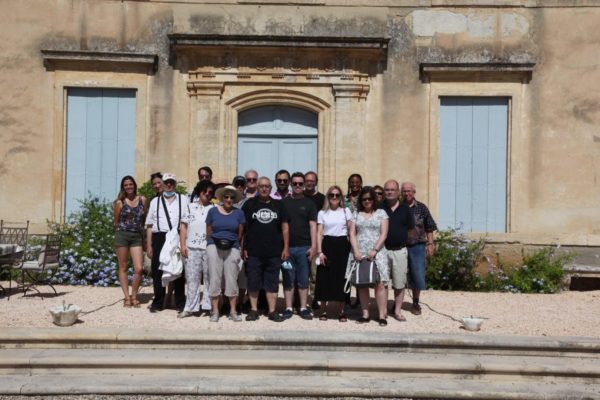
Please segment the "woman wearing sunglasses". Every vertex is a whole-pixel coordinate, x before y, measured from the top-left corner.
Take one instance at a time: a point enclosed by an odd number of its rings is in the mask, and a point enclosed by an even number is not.
[[[177,318],[185,318],[199,312],[201,308],[205,310],[212,310],[207,289],[209,285],[206,249],[207,245],[206,236],[206,218],[208,213],[214,206],[211,201],[214,191],[214,184],[209,180],[202,180],[197,183],[190,198],[195,198],[184,210],[181,223],[180,234],[180,244],[181,254],[184,258],[184,266],[187,285],[187,296],[184,310],[178,314]],[[205,283],[201,303],[200,292],[202,280]]]
[[[379,316],[376,321],[382,326],[387,326],[387,302],[388,298],[387,283],[389,279],[389,272],[387,254],[384,245],[388,230],[388,214],[383,210],[378,208],[375,191],[372,187],[364,186],[358,195],[357,210],[353,214],[349,224],[349,231],[352,254],[348,261],[347,268],[347,275],[349,274],[353,263],[364,258],[375,261],[381,279],[375,286],[375,295]],[[360,323],[366,323],[370,321],[369,310],[369,287],[358,287],[357,290],[362,310],[362,316],[356,321]]]
[[[317,267],[315,291],[315,299],[322,302],[323,311],[319,320],[327,320],[327,313],[329,302],[336,303],[338,311],[338,320],[345,323],[347,320],[343,310],[343,305],[347,298],[344,288],[345,284],[345,274],[350,248],[348,240],[348,222],[352,217],[350,210],[344,207],[342,189],[338,186],[331,186],[327,192],[323,209],[318,214],[317,248],[319,265]]]
[[[231,311],[229,318],[237,323],[243,319],[236,311],[237,298],[239,293],[238,283],[239,263],[241,259],[240,250],[245,221],[244,213],[240,209],[234,208],[234,204],[241,200],[242,194],[234,186],[228,185],[216,190],[215,194],[221,204],[209,210],[206,218],[207,252],[209,274],[209,293],[212,303],[211,322],[218,322],[219,316],[219,296],[221,292],[223,276],[225,281],[225,295],[229,298]]]

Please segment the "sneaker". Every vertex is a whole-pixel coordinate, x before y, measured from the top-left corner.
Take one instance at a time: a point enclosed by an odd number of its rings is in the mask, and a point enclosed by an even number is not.
[[[215,312],[210,315],[210,320],[208,321],[213,322],[218,322],[219,318],[219,313]]]
[[[299,312],[299,316],[303,319],[308,320],[312,320],[313,318],[312,314],[311,313],[308,309],[304,309]]]
[[[282,317],[285,319],[290,319],[293,315],[293,311],[289,309],[287,309],[282,313]]]
[[[280,314],[276,312],[273,312],[268,314],[268,318],[270,321],[277,322],[282,322],[285,320],[283,316]]]
[[[240,314],[236,313],[230,313],[228,319],[229,319],[235,322],[241,322],[242,320],[242,316]]]
[[[259,315],[257,311],[253,310],[250,310],[245,318],[246,321],[255,321],[259,319]]]
[[[417,315],[421,315],[422,312],[421,307],[419,304],[413,304],[411,310],[412,314]]]
[[[184,318],[192,316],[192,312],[184,311],[182,311],[177,314],[177,318]]]

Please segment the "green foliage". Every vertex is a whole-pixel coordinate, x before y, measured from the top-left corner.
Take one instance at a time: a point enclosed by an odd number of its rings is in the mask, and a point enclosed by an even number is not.
[[[145,197],[149,201],[156,196],[156,194],[152,188],[151,181],[150,180],[146,181],[142,184],[142,185],[138,187],[138,194]],[[187,189],[185,185],[179,184],[178,184],[176,188],[176,192],[183,195],[187,194]]]
[[[541,248],[529,254],[523,254],[523,266],[515,267],[502,266],[498,267],[492,266],[488,275],[485,279],[483,287],[486,290],[497,290],[508,291],[516,293],[555,293],[561,290],[565,273],[564,266],[573,260],[575,254],[565,253],[559,255],[555,247]]]
[[[481,281],[479,275],[475,272],[475,268],[480,257],[484,244],[483,240],[476,241],[467,238],[456,229],[440,230],[436,238],[436,250],[433,257],[429,258],[426,274],[426,281],[429,288],[444,290],[461,290],[470,291],[478,289]]]
[[[77,285],[114,286],[119,284],[117,273],[118,267],[113,245],[114,237],[114,222],[112,202],[102,201],[98,197],[90,197],[80,202],[80,209],[69,216],[65,224],[49,223],[50,230],[61,235],[63,239],[63,243],[59,259],[60,265],[52,279],[53,283]],[[130,267],[130,280],[132,271]]]

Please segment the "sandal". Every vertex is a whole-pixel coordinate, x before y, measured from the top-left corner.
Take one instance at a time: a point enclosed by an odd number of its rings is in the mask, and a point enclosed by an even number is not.
[[[140,302],[136,299],[132,299],[131,302],[131,306],[135,308],[140,308]]]
[[[127,308],[131,308],[132,306],[131,300],[129,298],[125,298],[123,301],[123,307]]]
[[[356,320],[357,323],[360,324],[368,323],[370,322],[370,318],[367,317],[367,318],[361,316],[361,317]]]
[[[328,319],[327,313],[325,312],[324,312],[320,315],[319,320],[322,321],[327,321]]]
[[[397,321],[401,322],[405,322],[407,321],[405,317],[403,315],[399,315],[395,314],[394,317]]]
[[[339,322],[347,322],[347,318],[343,312],[339,314],[338,319]]]
[[[386,319],[385,318],[381,318],[377,320],[378,324],[383,327],[383,326],[387,326],[387,324],[388,324]]]

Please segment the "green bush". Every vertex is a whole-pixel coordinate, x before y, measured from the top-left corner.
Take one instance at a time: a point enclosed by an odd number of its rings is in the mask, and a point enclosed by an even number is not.
[[[523,254],[523,266],[491,265],[488,275],[482,280],[482,289],[488,291],[504,291],[516,293],[555,293],[561,290],[563,283],[563,279],[565,275],[564,266],[573,260],[574,254],[569,253],[557,254],[557,248],[553,247],[548,247],[537,250],[528,254]]]
[[[92,196],[80,202],[80,209],[69,216],[65,224],[49,223],[50,231],[62,235],[63,241],[59,261],[59,267],[52,279],[53,284],[108,286],[114,286],[119,285],[117,273],[118,266],[113,244],[114,239],[113,210],[112,202],[104,201]],[[130,281],[133,272],[130,264],[129,273]],[[143,284],[147,284],[148,279],[144,278]]]
[[[138,187],[138,194],[145,197],[149,201],[156,196],[155,192],[152,188],[151,181],[147,179],[142,185]],[[186,195],[187,193],[187,189],[185,185],[179,184],[176,187],[176,192],[180,194]]]
[[[429,288],[441,290],[462,290],[469,291],[478,290],[481,283],[481,279],[475,269],[478,261],[479,261],[484,244],[484,240],[472,240],[467,238],[456,229],[440,230],[435,238],[436,250],[433,257],[429,259],[426,272],[426,281]]]

